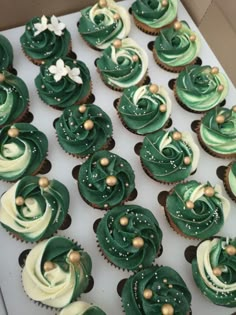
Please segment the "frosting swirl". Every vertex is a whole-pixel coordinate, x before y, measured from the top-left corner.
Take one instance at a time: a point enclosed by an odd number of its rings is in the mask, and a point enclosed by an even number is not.
[[[199,244],[196,255],[192,262],[192,273],[196,284],[203,294],[215,304],[230,307],[236,307],[236,276],[235,272],[236,266],[236,238],[233,239],[221,237],[222,238],[214,238],[211,240],[206,240]]]
[[[40,73],[35,79],[35,84],[39,94],[40,98],[47,104],[51,106],[55,106],[60,109],[63,109],[75,104],[79,104],[83,103],[84,99],[90,94],[91,88],[91,79],[89,70],[85,64],[81,61],[72,59],[68,57],[64,57],[66,58],[51,61],[44,65],[40,66]]]
[[[157,37],[154,43],[154,53],[156,53],[161,62],[169,66],[174,67],[183,66],[187,65],[193,61],[198,55],[200,48],[200,40],[197,34],[190,29],[188,25],[185,21],[181,21],[181,28],[177,29],[173,27],[166,28],[162,29],[160,33]],[[192,42],[190,38],[192,36],[194,36],[194,40]]]
[[[153,266],[140,271],[131,276],[126,282],[122,291],[122,301],[125,312],[126,315],[160,314],[164,314],[163,309],[168,306],[173,310],[172,314],[179,315],[189,315],[191,299],[191,294],[182,278],[176,271],[169,267],[165,266],[157,267],[159,266]]]
[[[22,79],[4,70],[2,74],[3,76],[1,81],[0,79],[0,126],[13,123],[24,113],[29,103],[29,94],[28,89],[26,85]]]
[[[94,152],[100,149],[105,146],[111,137],[112,133],[112,124],[111,120],[107,114],[99,107],[93,104],[87,104],[85,105],[77,106],[73,106],[64,110],[58,121],[56,123],[56,131],[58,138],[59,143],[65,151],[69,153],[74,154],[81,156],[85,156]]]
[[[136,0],[132,5],[132,13],[137,20],[152,28],[157,29],[155,28],[160,28],[169,24],[176,18],[177,12],[178,3],[177,0],[168,0],[166,6],[163,6],[161,0],[154,1],[144,0]]]
[[[200,124],[200,128],[198,136],[210,152],[212,152],[222,157],[236,156],[236,105],[230,109],[217,107],[209,111],[205,115],[202,119]]]
[[[115,154],[107,151],[97,151],[88,160],[81,165],[78,177],[78,185],[81,196],[94,207],[104,209],[111,208],[124,202],[128,198],[135,188],[134,177],[135,179],[134,172],[130,165],[126,160]]]
[[[187,67],[182,71],[180,73],[176,81],[176,89],[177,97],[190,109],[194,111],[201,112],[207,111],[219,104],[224,100],[227,95],[228,91],[228,82],[225,76],[221,73],[219,73],[217,67],[216,73],[214,73],[214,68],[207,66],[192,65]],[[224,87],[223,91],[219,90],[220,85]]]
[[[67,189],[63,184],[56,180],[52,180],[47,183],[46,187],[40,185],[40,177],[32,176],[26,176],[13,185],[1,198],[0,221],[6,229],[18,235],[26,241],[34,242],[40,239],[50,237],[62,224],[68,211],[69,203],[69,193]]]
[[[40,64],[44,62],[51,61],[60,57],[65,57],[68,53],[70,49],[71,43],[71,36],[69,32],[66,28],[64,23],[61,23],[55,16],[47,17],[43,16],[41,17],[34,17],[26,24],[24,32],[20,38],[21,45],[24,52],[28,56],[34,60],[38,61]]]
[[[171,183],[183,180],[196,170],[198,164],[200,152],[191,135],[189,132],[184,132],[180,133],[175,129],[172,131],[167,131],[161,130],[149,135],[145,136],[140,153],[141,161],[145,169],[152,178],[160,182],[164,182]]]
[[[11,44],[7,38],[1,34],[0,35],[0,71],[7,70],[12,67],[13,59],[13,49]]]
[[[56,236],[39,243],[32,249],[26,259],[22,274],[23,287],[27,295],[34,300],[55,308],[62,308],[79,297],[84,292],[88,286],[89,281],[89,277],[91,273],[92,264],[90,256],[80,246],[65,238],[60,236]]]
[[[121,98],[117,109],[120,116],[125,125],[132,131],[138,134],[143,135],[156,131],[160,129],[165,125],[169,118],[171,110],[171,101],[165,88],[161,86],[151,85],[150,84],[139,87],[132,86],[124,90],[124,92]],[[156,87],[155,92],[152,92],[152,86]]]
[[[134,85],[138,85],[142,80],[145,76],[147,71],[148,65],[148,58],[146,53],[135,41],[130,38],[126,38],[121,41],[119,40],[114,41],[112,45],[111,45],[103,51],[102,55],[97,61],[97,66],[100,73],[104,82],[114,88],[123,89]]]
[[[0,137],[0,179],[8,181],[15,181],[26,175],[31,175],[37,172],[46,157],[48,148],[48,141],[45,135],[35,127],[33,125],[26,123],[16,123],[13,125],[7,125],[1,130]]]
[[[106,0],[106,5],[102,6],[98,3],[91,7],[86,8],[81,11],[81,17],[79,23],[78,31],[86,42],[88,42],[91,47],[102,50],[108,47],[116,38],[123,39],[129,35],[131,24],[129,14],[125,8],[116,4],[113,0]]]
[[[209,183],[205,184],[201,184],[194,180],[176,185],[170,192],[166,201],[166,208],[171,220],[183,234],[189,237],[203,239],[214,235],[219,232],[228,216],[230,211],[230,203],[222,194],[221,186],[217,185],[213,188]],[[188,208],[187,204],[189,201],[193,203],[192,208]]]
[[[100,308],[94,305],[81,301],[76,301],[65,307],[59,314],[60,315],[106,315]]]
[[[151,265],[155,259],[161,246],[162,236],[162,232],[154,215],[148,209],[135,205],[125,205],[116,207],[107,212],[98,225],[96,233],[100,248],[104,253],[108,260],[117,266],[123,269],[134,270],[141,268],[145,268]]]

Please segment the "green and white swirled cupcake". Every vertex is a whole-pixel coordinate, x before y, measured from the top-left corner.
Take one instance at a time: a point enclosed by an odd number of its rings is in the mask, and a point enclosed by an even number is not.
[[[0,72],[4,71],[4,70],[12,72],[13,58],[13,50],[12,46],[10,42],[4,35],[0,34]]]
[[[58,315],[105,315],[107,314],[98,307],[98,306],[81,301],[77,301],[70,304],[64,308],[63,309]]]

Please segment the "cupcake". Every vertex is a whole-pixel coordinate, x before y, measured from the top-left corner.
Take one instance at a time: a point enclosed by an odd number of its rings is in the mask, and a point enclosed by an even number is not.
[[[226,158],[231,158],[236,157],[236,106],[233,106],[231,109],[227,108],[216,107],[205,114],[203,118],[202,118],[196,131],[200,143],[204,150],[210,154],[215,157]]]
[[[100,250],[105,257],[109,262],[122,269],[133,270],[133,271],[151,266],[161,249],[162,236],[162,232],[156,219],[150,210],[149,210],[137,205],[124,205],[113,208],[105,214],[99,223],[96,233]]]
[[[122,204],[127,200],[128,200],[135,188],[134,178],[135,178],[133,169],[127,161],[118,155],[104,150],[96,152],[81,165],[78,176],[78,187],[82,198],[90,205],[95,208],[102,209],[109,209],[115,206]]]
[[[61,110],[75,104],[84,104],[88,99],[91,93],[92,87],[91,79],[89,70],[85,64],[81,61],[72,59],[67,57],[54,60],[40,67],[40,73],[35,79],[35,83],[39,96],[42,100],[46,104],[55,108]]]
[[[167,131],[161,130],[149,135],[144,138],[140,152],[140,158],[144,170],[150,177],[159,182],[164,183],[173,183],[182,181],[194,172],[196,171],[199,159],[200,151],[189,132],[180,132],[175,129],[172,131]]]
[[[107,48],[115,39],[123,39],[129,35],[131,24],[129,14],[127,10],[123,7],[118,5],[112,0],[100,0],[94,5],[81,10],[81,17],[79,21],[78,31],[87,44],[91,47],[98,50],[102,50]]]
[[[14,123],[20,121],[27,115],[29,104],[29,94],[28,89],[26,85],[22,79],[4,70],[0,75],[0,128],[5,125]]]
[[[221,186],[217,185],[214,188],[210,183],[202,184],[194,180],[187,182],[178,184],[170,190],[169,194],[168,194],[164,208],[167,219],[173,229],[178,233],[186,238],[199,239],[204,239],[213,236],[219,232],[228,216],[230,211],[230,203],[222,194]]]
[[[190,315],[191,313],[190,306],[192,297],[185,283],[179,274],[172,268],[165,266],[152,266],[136,273],[128,278],[122,290],[122,303],[126,315],[149,315],[153,314],[168,315]]]
[[[49,237],[58,230],[63,223],[67,214],[69,206],[69,193],[66,187],[60,182],[54,179],[49,181],[46,177],[29,176],[25,176],[4,193],[1,198],[0,221],[4,228],[19,239],[30,242],[35,242]]]
[[[122,91],[125,87],[126,88],[130,87],[134,85],[142,85],[146,78],[148,66],[148,58],[146,53],[135,41],[130,38],[126,38],[122,40],[117,39],[107,48],[103,52],[100,58],[96,61],[97,69],[100,74],[102,79],[106,85],[114,90]]]
[[[30,61],[37,65],[40,65],[46,62],[50,62],[54,59],[62,58],[66,56],[71,50],[71,36],[64,23],[60,22],[54,15],[50,17],[42,15],[44,16],[40,17],[34,17],[26,24],[24,33],[20,38],[20,42],[24,53]]]
[[[13,58],[13,50],[12,46],[10,42],[6,37],[1,34],[0,35],[0,72],[5,71],[3,70],[10,71],[12,70]]]
[[[232,200],[236,201],[236,160],[234,160],[228,165],[225,171],[224,177],[223,180],[226,191]]]
[[[223,73],[220,73],[218,68],[216,67],[211,68],[210,66],[191,65],[186,67],[183,71],[181,71],[176,81],[174,89],[175,97],[178,103],[185,109],[191,112],[198,113],[202,113],[208,111],[213,108],[220,104],[224,100],[228,93],[228,83],[227,79]]]
[[[63,309],[58,315],[106,315],[104,311],[103,311],[97,306],[81,301],[77,301],[70,304],[64,308]]]
[[[157,35],[164,27],[167,27],[172,25],[176,19],[177,15],[178,1],[176,0],[159,0],[155,1],[143,0],[136,0],[132,5],[132,13],[135,23],[138,28],[146,33],[153,35]]]
[[[154,43],[153,52],[154,58],[157,64],[163,68],[168,71],[175,72],[179,72],[183,70],[186,66],[196,63],[198,55],[200,48],[200,40],[197,34],[193,32],[185,21],[175,22],[173,27],[163,29],[157,37]]]
[[[92,264],[90,256],[81,247],[81,246],[68,239],[61,236],[55,236],[37,244],[30,252],[27,257],[25,263],[22,273],[22,282],[25,292],[29,298],[41,304],[49,306],[53,308],[62,308],[74,301],[87,289],[89,282],[89,278],[91,274]]]
[[[196,257],[192,260],[192,272],[195,283],[205,297],[215,304],[227,307],[236,307],[236,272],[235,274],[236,266],[236,238],[232,239],[223,237],[216,237],[209,240],[205,240],[198,245],[196,253]]]
[[[124,126],[129,130],[134,133],[139,135],[143,135],[154,132],[160,129],[165,127],[168,121],[170,116],[172,103],[167,92],[164,87],[160,86],[159,88],[156,84],[148,84],[140,87],[134,86],[125,89],[122,96],[119,101],[117,108],[118,114]]]
[[[96,151],[108,148],[111,141],[112,131],[112,123],[109,117],[101,108],[96,105],[92,104],[86,104],[88,105],[72,106],[65,109],[60,117],[56,122],[55,125],[58,141],[64,151],[75,156],[80,157],[84,157],[90,155]]]
[[[40,172],[43,168],[47,153],[48,149],[48,142],[47,138],[44,133],[40,131],[35,127],[28,123],[17,123],[5,126],[0,132],[0,179],[5,181],[12,182],[16,181],[24,176],[29,175],[34,175]]]

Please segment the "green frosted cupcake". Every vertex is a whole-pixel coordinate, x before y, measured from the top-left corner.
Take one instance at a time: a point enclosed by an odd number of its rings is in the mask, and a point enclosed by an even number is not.
[[[29,176],[25,176],[4,193],[1,198],[0,221],[4,228],[19,239],[31,242],[35,242],[49,237],[58,230],[63,223],[67,214],[69,206],[69,193],[66,187],[60,182],[54,179],[49,181],[46,177]]]
[[[133,271],[151,266],[161,249],[162,236],[162,232],[156,219],[150,210],[149,210],[137,205],[124,205],[113,208],[105,214],[99,223],[96,233],[100,250],[109,262],[122,269],[133,270]]]
[[[81,301],[77,301],[75,302],[74,302],[65,307],[58,315],[106,315],[104,311],[103,311],[97,306]]]
[[[10,42],[6,37],[1,34],[0,35],[0,72],[5,71],[3,70],[10,71],[12,70],[13,60],[13,50],[12,46]]]

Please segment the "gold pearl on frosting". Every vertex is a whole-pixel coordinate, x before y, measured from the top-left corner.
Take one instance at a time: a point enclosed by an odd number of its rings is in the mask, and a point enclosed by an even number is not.
[[[232,245],[228,245],[225,249],[226,253],[231,256],[232,256],[236,255],[236,248]]]
[[[105,166],[109,165],[110,162],[108,158],[101,158],[100,160],[100,164],[103,166]]]
[[[182,23],[178,21],[174,23],[174,29],[177,30],[181,29],[182,27]]]
[[[125,226],[127,226],[129,222],[128,218],[124,216],[125,217],[121,217],[119,221],[120,223],[120,225]]]
[[[39,186],[43,188],[45,188],[49,186],[49,181],[47,177],[41,177],[38,182]]]
[[[106,180],[106,184],[109,186],[115,186],[117,183],[117,178],[115,176],[111,175],[107,177]]]
[[[164,113],[165,112],[167,111],[167,105],[165,104],[161,104],[159,108],[160,112]]]
[[[154,94],[156,94],[157,93],[159,89],[158,85],[154,84],[151,84],[149,88],[149,91]]]
[[[99,2],[98,3],[100,7],[106,7],[107,5],[107,1],[105,0],[99,0]]]
[[[93,121],[89,119],[85,121],[83,125],[85,130],[89,130],[93,129],[94,125]]]
[[[151,299],[153,295],[153,293],[151,289],[146,289],[143,291],[143,295],[145,299]]]
[[[191,42],[197,41],[196,40],[196,35],[192,34],[189,38]]]
[[[168,281],[165,277],[163,280],[163,283],[167,283]]]
[[[184,157],[183,161],[185,165],[189,165],[191,162],[191,158],[189,156],[185,156],[187,157]]]
[[[219,72],[219,68],[217,67],[212,67],[211,72],[213,74],[218,74]]]
[[[2,82],[6,79],[5,78],[4,74],[0,73],[0,82]]]
[[[122,41],[118,39],[117,39],[113,42],[113,46],[116,48],[120,48],[122,45]]]
[[[173,286],[174,285],[170,284],[169,283],[168,288],[173,288]]]
[[[116,12],[113,16],[114,21],[115,20],[119,20],[120,19],[120,15],[117,13]]]
[[[216,122],[220,124],[224,123],[225,119],[223,115],[219,115],[217,116],[216,117]]]
[[[194,207],[194,203],[190,200],[189,199],[186,203],[186,207],[189,209],[193,209]]]
[[[215,192],[213,187],[209,186],[204,189],[204,194],[209,197],[212,197],[213,196]]]
[[[213,274],[217,277],[221,276],[222,272],[221,268],[217,267],[213,268]]]
[[[219,85],[217,89],[220,93],[221,92],[224,90],[224,85]]]
[[[74,264],[79,262],[81,257],[79,252],[75,251],[73,251],[69,254],[69,258],[70,262]]]
[[[25,202],[23,197],[22,196],[18,196],[17,198],[16,196],[15,202],[17,206],[21,206],[24,205]]]
[[[174,313],[174,309],[172,305],[170,304],[163,304],[161,309],[162,313],[162,315],[173,315]]]
[[[182,134],[180,132],[176,131],[175,131],[172,136],[174,140],[178,140],[176,141],[181,140],[182,136]]]
[[[236,112],[236,105],[235,105],[232,107],[232,111],[235,112]]]
[[[168,1],[167,0],[163,0],[161,3],[163,7],[166,7],[168,5]]]
[[[139,237],[135,237],[132,241],[133,246],[138,249],[144,246],[144,242],[143,238]]]
[[[80,105],[78,109],[78,110],[80,113],[84,113],[86,110],[87,109],[85,104],[81,105]]]
[[[132,58],[133,61],[136,62],[140,59],[139,58],[138,55],[133,55]]]
[[[54,263],[50,261],[46,261],[43,266],[44,271],[48,272],[49,271],[53,270],[55,268],[55,264]]]
[[[8,131],[8,136],[12,137],[13,138],[18,137],[19,133],[19,130],[16,128],[10,128]]]

